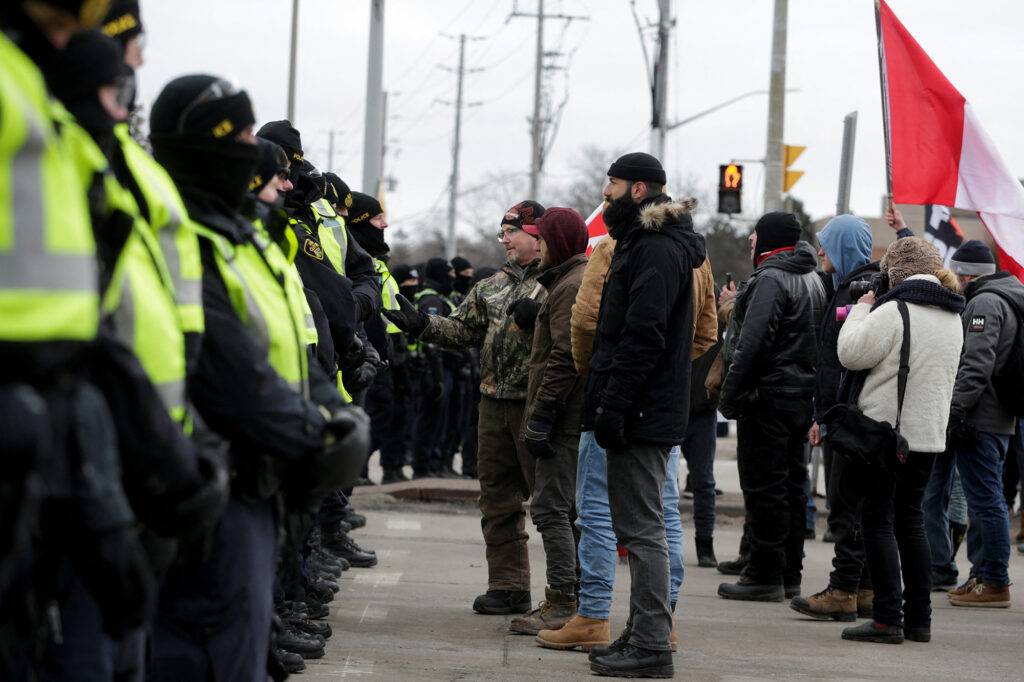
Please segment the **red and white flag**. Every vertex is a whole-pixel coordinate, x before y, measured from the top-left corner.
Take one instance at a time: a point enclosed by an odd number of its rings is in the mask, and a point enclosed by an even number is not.
[[[589,257],[598,242],[609,234],[603,219],[603,209],[604,205],[602,202],[585,221],[588,229],[588,243],[586,251],[586,255]]]
[[[1024,280],[1024,187],[1007,167],[967,101],[946,78],[894,14],[884,0],[876,0],[876,17],[878,29],[883,98],[893,202],[922,205],[935,204],[976,211],[995,241],[1002,267]]]

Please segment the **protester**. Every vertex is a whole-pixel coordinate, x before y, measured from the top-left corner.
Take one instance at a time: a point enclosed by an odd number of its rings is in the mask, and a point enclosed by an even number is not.
[[[806,242],[800,241],[801,227],[794,214],[773,212],[760,217],[750,237],[753,273],[738,294],[726,344],[727,359],[720,406],[723,416],[737,419],[737,461],[749,522],[750,558],[737,584],[721,583],[718,592],[723,598],[757,601],[776,601],[799,595],[803,557],[806,468],[804,446],[812,416],[812,399],[817,358],[816,330],[825,305],[825,291],[815,271],[814,252]]]
[[[706,259],[703,238],[694,233],[689,215],[693,203],[673,201],[662,192],[666,175],[659,161],[646,153],[633,153],[622,156],[609,166],[603,218],[616,245],[602,295],[586,390],[584,429],[593,431],[598,444],[608,451],[608,497],[615,534],[630,556],[630,617],[620,641],[594,654],[590,669],[603,675],[630,676],[642,671],[672,676],[671,644],[672,614],[669,589],[669,562],[661,498],[670,451],[684,439],[688,412],[690,356],[693,334],[692,271]]]
[[[524,230],[537,235],[540,247],[539,282],[547,291],[547,296],[539,311],[535,325],[530,361],[527,397],[521,436],[528,450],[535,460],[535,480],[529,513],[544,543],[548,583],[544,600],[538,608],[511,621],[510,630],[515,633],[537,635],[542,629],[560,629],[576,612],[577,551],[578,537],[575,527],[575,479],[583,396],[583,384],[573,365],[571,351],[570,317],[586,264],[587,230],[582,218],[575,210],[566,208],[548,208],[535,225],[524,226]]]
[[[867,418],[894,425],[909,449],[903,462],[890,452],[886,461],[871,467],[863,481],[862,522],[866,555],[874,585],[873,620],[843,631],[843,639],[900,644],[905,638],[921,642],[929,642],[931,619],[929,549],[924,531],[921,502],[935,456],[945,450],[947,425],[963,337],[959,316],[964,304],[953,275],[945,270],[935,248],[919,238],[907,238],[891,243],[880,263],[880,271],[888,277],[889,291],[877,297],[873,291],[862,296],[850,312],[838,338],[838,359],[848,371],[862,372],[863,382],[855,403]],[[909,368],[902,411],[898,412],[898,380],[902,344],[909,333]],[[905,304],[910,324],[905,328],[898,303]]]
[[[1002,486],[1003,472],[1010,440],[1017,430],[1017,418],[1006,401],[1007,396],[996,387],[996,380],[1008,369],[1011,354],[1022,352],[1017,343],[1021,321],[1019,311],[1024,310],[1024,286],[1009,273],[997,272],[995,259],[990,249],[979,241],[969,240],[959,247],[950,261],[950,267],[957,275],[966,299],[963,317],[964,343],[950,409],[949,438],[967,501],[970,524],[968,531],[968,556],[972,563],[971,576],[965,584],[949,593],[950,601],[955,606],[1010,607],[1008,565],[1010,555],[1009,517]],[[1021,390],[1017,383],[1013,390]]]
[[[545,211],[542,205],[528,199],[510,208],[500,221],[499,238],[509,259],[498,273],[476,284],[459,307],[447,317],[427,315],[400,297],[401,311],[385,311],[385,315],[411,337],[452,348],[481,347],[478,468],[481,491],[482,530],[487,548],[488,590],[474,601],[473,607],[478,613],[493,614],[525,613],[531,607],[530,574],[523,502],[532,494],[534,462],[519,437],[525,407],[530,341],[507,312],[510,306],[526,299],[537,300],[544,294],[537,289],[539,241],[522,228],[535,224]]]

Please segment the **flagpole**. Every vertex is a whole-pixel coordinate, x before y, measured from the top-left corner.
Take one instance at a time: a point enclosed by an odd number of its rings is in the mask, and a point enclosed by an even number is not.
[[[886,188],[889,209],[893,209],[892,169],[889,103],[885,63],[885,53],[880,12],[880,0],[874,0],[877,39],[878,43],[878,56],[883,124],[885,151]]]

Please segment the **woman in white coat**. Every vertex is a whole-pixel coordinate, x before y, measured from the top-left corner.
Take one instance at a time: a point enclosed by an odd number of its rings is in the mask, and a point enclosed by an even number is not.
[[[890,290],[876,299],[871,291],[852,308],[838,338],[838,358],[847,370],[867,372],[856,404],[867,417],[895,425],[897,414],[897,377],[904,331],[897,300],[907,303],[910,332],[909,374],[901,419],[901,433],[910,447],[905,463],[895,462],[891,468],[872,468],[865,477],[862,525],[867,558],[874,585],[874,621],[843,630],[843,639],[900,644],[905,638],[921,642],[930,641],[930,554],[923,524],[921,504],[935,456],[945,450],[949,410],[963,339],[960,317],[965,301],[957,292],[956,276],[946,270],[935,248],[920,238],[904,238],[891,244],[881,262],[881,272],[889,276]]]

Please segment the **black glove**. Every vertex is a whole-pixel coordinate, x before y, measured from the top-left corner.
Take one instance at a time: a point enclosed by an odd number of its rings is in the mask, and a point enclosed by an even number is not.
[[[536,319],[542,304],[531,298],[525,297],[512,303],[507,310],[507,315],[512,316],[517,326],[524,331],[528,332],[533,330]]]
[[[226,459],[226,452],[197,449],[197,464],[203,483],[192,495],[175,505],[174,514],[181,526],[188,529],[186,537],[200,537],[217,523],[226,507],[230,496],[229,481],[229,470]]]
[[[753,403],[757,400],[758,395],[756,390],[737,396],[725,393],[721,394],[719,406],[719,412],[728,419],[739,419],[747,416]]]
[[[407,299],[402,294],[397,294],[396,299],[400,306],[399,310],[381,310],[385,317],[413,338],[417,338],[422,333],[429,323],[429,315],[420,311]]]
[[[956,451],[968,451],[973,449],[976,443],[977,437],[977,430],[967,419],[966,412],[960,409],[953,409],[950,413],[947,429],[947,448]]]
[[[284,489],[288,508],[295,511],[315,512],[324,497],[335,490],[351,486],[357,480],[368,457],[370,446],[370,429],[369,418],[360,407],[351,405],[340,409],[331,414],[325,426],[323,448],[308,458],[296,462],[288,469]]]
[[[552,458],[556,455],[549,441],[552,428],[552,423],[544,419],[538,418],[532,418],[528,420],[523,432],[524,443],[530,454],[537,458],[544,459]]]
[[[615,449],[623,449],[629,445],[625,437],[625,415],[620,411],[602,406],[597,408],[594,423],[595,438],[600,446],[606,450]]]

